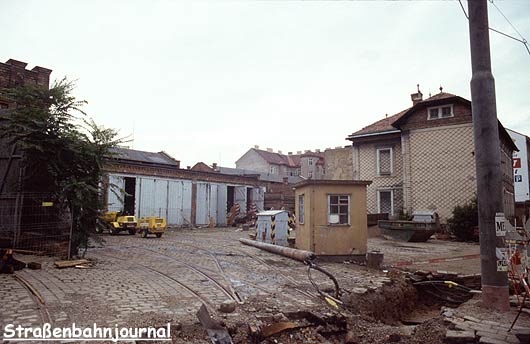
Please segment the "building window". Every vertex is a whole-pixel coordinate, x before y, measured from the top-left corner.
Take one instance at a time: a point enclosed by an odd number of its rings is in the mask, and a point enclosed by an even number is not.
[[[0,109],[7,109],[8,108],[8,104],[4,103],[1,103],[0,101]]]
[[[428,108],[428,120],[432,120],[436,119],[452,117],[454,116],[453,111],[453,105],[444,105],[446,106],[434,107]]]
[[[298,196],[298,219],[299,224],[304,224],[304,215],[305,217],[304,210],[304,196],[303,194]]]
[[[301,169],[299,168],[298,167],[295,171],[295,176],[300,176],[301,172]]]
[[[313,176],[313,173],[314,172],[310,171],[308,173],[308,177],[310,180]]]
[[[391,175],[393,171],[393,155],[392,148],[379,148],[381,149],[377,149],[377,174],[380,176],[387,175]]]
[[[313,160],[314,159],[310,158],[308,160],[308,165],[311,166],[313,165]]]
[[[276,174],[276,167],[274,166],[270,166],[270,174]]]
[[[328,222],[330,225],[337,224],[350,224],[350,195],[328,195]]]
[[[393,206],[393,190],[379,190],[377,194],[378,212],[379,213],[386,213],[384,214],[394,215]]]

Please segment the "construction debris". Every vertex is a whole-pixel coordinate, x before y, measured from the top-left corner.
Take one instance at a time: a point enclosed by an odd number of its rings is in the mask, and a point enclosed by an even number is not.
[[[219,309],[220,312],[227,313],[231,313],[235,311],[236,307],[236,302],[233,300],[225,300],[224,302],[220,304]]]
[[[219,323],[212,319],[205,305],[203,304],[197,313],[197,316],[201,324],[206,330],[213,344],[233,344],[232,339],[226,328]]]
[[[366,254],[366,266],[369,268],[376,269],[380,269],[380,267],[382,263],[384,258],[384,254],[379,251],[371,251]]]
[[[26,267],[26,263],[16,259],[13,256],[13,250],[9,249],[0,249],[0,273],[11,274]]]
[[[81,266],[85,266],[88,267],[87,265],[91,263],[89,260],[85,259],[80,259],[76,260],[71,260],[57,261],[54,263],[55,267],[60,269],[65,268]]]
[[[36,262],[29,262],[27,265],[28,268],[34,270],[38,270],[42,268],[40,267],[42,267],[40,263]]]
[[[261,330],[261,334],[262,338],[267,338],[274,335],[284,331],[288,329],[292,329],[302,327],[304,327],[304,325],[300,325],[293,322],[287,322],[289,321],[285,322],[279,322],[265,327]]]

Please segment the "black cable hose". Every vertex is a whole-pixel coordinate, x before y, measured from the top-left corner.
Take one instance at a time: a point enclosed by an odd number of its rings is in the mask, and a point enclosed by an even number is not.
[[[335,288],[335,299],[339,300],[340,296],[340,288],[338,282],[334,276],[332,274],[318,266],[313,262],[311,261],[307,261],[308,267],[308,278],[311,283],[315,288],[319,294],[325,297],[329,297],[330,295],[320,290],[316,284],[313,280],[311,276],[311,269],[314,269],[322,273],[332,280],[334,284]]]

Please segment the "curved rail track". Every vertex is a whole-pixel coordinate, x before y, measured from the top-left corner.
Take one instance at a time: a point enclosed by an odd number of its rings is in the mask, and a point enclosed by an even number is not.
[[[230,247],[230,249],[246,256],[254,260],[260,264],[258,265],[264,266],[275,273],[275,274],[279,275],[293,285],[294,290],[307,297],[315,299],[321,300],[318,295],[304,290],[299,288],[301,284],[297,280],[290,276],[284,273],[279,269],[274,267],[259,257],[242,249],[238,248]],[[204,243],[209,242],[213,243],[212,241],[202,238],[199,242]],[[192,245],[188,245],[196,248],[207,251],[206,249]],[[193,242],[198,243],[198,241],[195,241],[187,239],[186,242]],[[178,242],[182,244],[182,240]]]
[[[215,312],[215,307],[209,300],[205,298],[198,292],[183,282],[178,280],[175,278],[170,276],[163,272],[146,265],[140,263],[135,261],[134,264],[147,271],[149,271],[164,278],[168,279],[177,284],[188,291],[192,295],[206,305],[210,310]],[[107,253],[97,253],[101,256],[123,261],[132,262],[128,259]],[[181,291],[179,289],[173,288],[177,291]]]
[[[13,278],[25,288],[30,296],[30,297],[35,304],[37,308],[43,324],[48,323],[53,325],[53,320],[46,306],[46,303],[44,299],[40,294],[36,288],[28,281],[24,278],[14,273]]]

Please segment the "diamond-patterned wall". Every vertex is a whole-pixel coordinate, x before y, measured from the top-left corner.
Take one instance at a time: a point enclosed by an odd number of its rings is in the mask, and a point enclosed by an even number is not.
[[[390,189],[394,190],[394,213],[396,216],[403,207],[402,190],[402,167],[401,144],[399,139],[390,142],[384,141],[373,143],[359,145],[358,156],[359,180],[371,180],[372,184],[367,187],[367,209],[369,213],[377,213],[377,190],[386,189]],[[377,176],[377,148],[393,147],[393,171],[391,175],[387,176]]]
[[[455,206],[468,202],[476,194],[476,181],[473,132],[471,124],[463,126],[446,127],[412,131],[410,133],[410,161],[411,165],[410,172],[410,205],[413,210],[436,210],[444,223],[448,217],[450,217]]]

